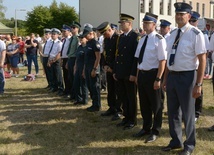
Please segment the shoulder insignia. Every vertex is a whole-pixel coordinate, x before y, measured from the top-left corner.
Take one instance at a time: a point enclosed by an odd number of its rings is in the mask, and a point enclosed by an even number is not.
[[[170,34],[171,34],[176,30],[178,29],[176,28],[174,29],[171,31],[170,30]]]
[[[191,30],[197,35],[201,32],[200,31],[193,27]]]
[[[160,38],[158,39],[163,39],[163,38],[160,34],[156,34],[156,37]]]

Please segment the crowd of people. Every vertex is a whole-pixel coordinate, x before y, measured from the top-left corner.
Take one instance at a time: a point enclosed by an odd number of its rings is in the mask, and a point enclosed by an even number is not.
[[[75,21],[70,25],[63,25],[61,29],[53,28],[44,30],[44,38],[36,37],[33,33],[23,42],[21,37],[13,36],[11,41],[4,43],[1,39],[0,44],[0,50],[1,54],[0,58],[0,93],[4,94],[4,83],[3,72],[4,60],[8,59],[8,67],[11,67],[13,76],[18,77],[19,73],[18,62],[23,63],[23,55],[26,51],[28,74],[31,74],[32,61],[35,67],[35,74],[38,75],[39,69],[37,58],[38,50],[47,82],[47,91],[61,96],[67,100],[74,102],[74,105],[87,105],[89,96],[92,101],[92,105],[85,109],[89,112],[95,112],[100,110],[101,106],[101,100],[100,93],[102,89],[107,89],[107,101],[109,108],[100,116],[112,116],[112,121],[117,120],[123,117],[122,121],[116,125],[126,130],[133,128],[137,123],[137,90],[139,95],[140,109],[143,121],[142,128],[138,133],[132,135],[137,138],[148,135],[145,141],[147,143],[155,141],[159,136],[162,124],[162,116],[166,91],[169,128],[171,139],[168,146],[164,147],[162,151],[169,151],[183,148],[179,154],[184,155],[192,154],[196,144],[196,139],[195,124],[199,117],[202,110],[203,94],[202,87],[203,79],[210,79],[212,70],[212,57],[214,49],[214,33],[209,40],[208,35],[197,28],[197,24],[200,14],[192,10],[192,8],[189,4],[179,2],[174,4],[175,8],[175,19],[178,27],[172,30],[170,28],[171,23],[162,18],[159,33],[156,29],[156,24],[158,20],[158,16],[147,12],[142,20],[143,24],[143,28],[137,33],[132,27],[134,17],[126,14],[120,14],[120,27],[122,32],[117,32],[117,26],[108,22],[103,22],[96,28],[87,23],[83,26],[83,31],[80,33],[81,25]],[[182,120],[185,125],[186,140],[182,142]],[[207,130],[214,131],[214,125]]]

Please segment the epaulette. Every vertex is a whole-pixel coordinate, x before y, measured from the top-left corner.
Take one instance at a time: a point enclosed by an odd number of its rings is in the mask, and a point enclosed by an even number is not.
[[[163,39],[163,36],[159,35],[161,34],[156,34],[156,37],[160,38],[158,39]]]
[[[174,29],[171,31],[170,30],[170,34],[171,34],[176,30],[178,29],[176,28]]]
[[[193,27],[191,30],[197,35],[201,32],[200,31]]]

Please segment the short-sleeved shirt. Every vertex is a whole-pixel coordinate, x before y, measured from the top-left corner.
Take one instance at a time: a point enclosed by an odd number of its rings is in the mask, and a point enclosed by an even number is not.
[[[20,48],[18,47],[21,46],[17,43],[18,44],[13,44],[12,43],[8,44],[7,48],[7,52],[12,52]],[[11,57],[15,57],[19,56],[19,52],[16,53],[12,55],[11,56]]]
[[[43,53],[44,57],[48,57],[51,47],[52,43],[53,40],[50,38],[45,42],[43,49]]]
[[[69,50],[69,47],[68,48],[69,51],[67,55],[69,59],[71,57],[76,57],[76,52],[77,48],[79,45],[79,40],[77,36],[75,35],[74,35],[69,39],[71,43],[71,45],[68,45],[71,46]]]
[[[144,53],[143,58],[143,62],[142,60],[141,64],[138,64],[138,69],[141,70],[150,70],[156,68],[158,68],[160,59],[161,60],[166,60],[167,58],[166,46],[166,42],[164,38],[159,34],[155,31],[154,31],[149,34],[148,33],[148,37]],[[140,54],[142,46],[144,43],[146,36],[146,35],[140,39],[135,53],[135,57],[138,58]]]
[[[26,55],[37,55],[37,52],[39,45],[38,41],[35,39],[34,38],[33,42],[38,44],[36,45],[38,46],[34,47],[32,46],[28,48],[26,48],[27,52],[26,50]],[[25,44],[30,45],[31,45],[31,40],[27,40]]]
[[[51,47],[53,44],[53,46],[49,55],[49,59],[52,59],[56,57],[61,51],[62,46],[62,42],[58,39],[55,40],[51,42]]]
[[[2,51],[6,50],[6,45],[1,39],[0,42],[0,60],[2,56]]]
[[[93,67],[94,64],[96,60],[96,57],[95,52],[99,52],[100,54],[100,46],[99,42],[94,39],[90,40],[89,40],[86,45],[85,58],[85,67]]]
[[[177,47],[176,53],[175,55],[174,64],[170,66],[168,61],[167,64],[168,69],[174,71],[186,71],[195,70],[197,67],[197,59],[198,61],[197,55],[201,54],[206,53],[206,48],[203,33],[197,28],[193,26],[188,23],[189,24],[187,24],[181,28],[181,32],[178,46]],[[167,40],[167,60],[171,59],[170,58],[170,56],[172,52],[172,48],[177,34],[178,29],[176,29],[172,31],[171,34]]]
[[[61,58],[68,58],[67,53],[69,47],[70,41],[71,36],[67,36],[69,37],[64,38],[62,43],[64,44],[64,45]]]

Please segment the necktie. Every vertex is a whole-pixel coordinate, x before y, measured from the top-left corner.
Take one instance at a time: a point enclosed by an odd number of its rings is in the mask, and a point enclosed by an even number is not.
[[[69,48],[68,46],[67,56],[69,54],[71,47],[71,46],[73,39],[73,35],[70,39]]]
[[[50,56],[50,54],[52,50],[54,43],[54,41],[53,41],[48,55],[48,59]]]
[[[140,53],[138,60],[138,63],[141,64],[143,60],[143,54],[144,56],[145,48],[147,43],[148,35],[147,35],[141,48]]]
[[[174,64],[174,61],[177,48],[179,41],[180,37],[179,39],[181,30],[179,29],[178,28],[178,32],[173,45],[171,54],[170,55],[169,64],[170,66]]]
[[[65,38],[63,43],[61,51],[60,56],[62,56],[63,51],[65,43],[66,43],[66,38]]]
[[[43,55],[44,53],[47,42],[47,39],[43,47]]]

